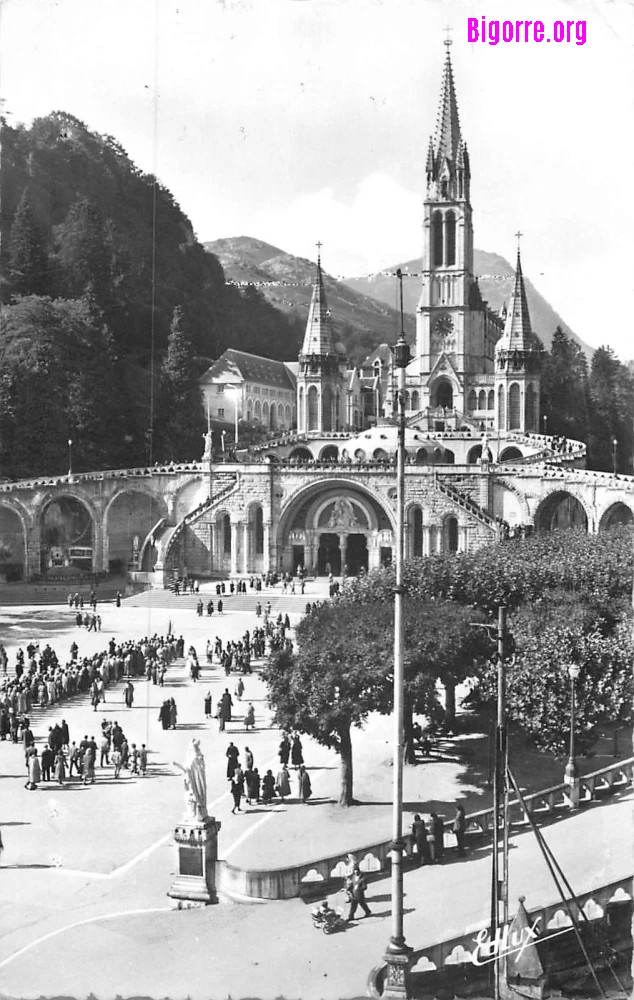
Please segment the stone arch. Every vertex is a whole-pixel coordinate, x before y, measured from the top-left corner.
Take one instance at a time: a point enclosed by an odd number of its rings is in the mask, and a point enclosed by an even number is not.
[[[176,525],[191,511],[195,509],[207,498],[208,492],[207,482],[200,476],[196,476],[183,485],[175,494],[173,500],[172,519]]]
[[[379,447],[374,449],[372,457],[376,461],[385,462],[389,460],[389,456],[385,449]]]
[[[324,447],[319,454],[319,458],[321,461],[332,462],[338,461],[339,457],[339,450],[337,446],[331,444]]]
[[[327,490],[332,490],[333,494],[339,491],[346,491],[369,499],[380,509],[392,531],[396,530],[396,520],[395,513],[380,494],[372,488],[353,480],[349,480],[342,476],[331,479],[317,481],[304,486],[287,499],[281,510],[278,522],[277,535],[278,541],[288,529],[289,525],[298,509],[315,494],[315,498],[321,493]]]
[[[300,462],[312,461],[314,457],[312,453],[308,448],[302,447],[297,447],[290,452],[288,460]]]
[[[284,412],[284,417],[286,428],[290,428],[292,423],[292,410],[290,404],[286,404]]]
[[[270,404],[269,421],[269,425],[271,430],[276,430],[278,426],[278,413],[276,404],[274,402]]]
[[[442,464],[455,464],[455,453],[450,449],[445,448],[443,453],[442,460]]]
[[[522,452],[518,447],[514,446],[508,446],[503,449],[498,460],[500,463],[520,460],[524,457]]]
[[[0,499],[0,576],[10,582],[22,579],[27,575],[28,557],[28,541],[27,524],[25,520],[24,513],[11,503],[7,503]]]
[[[634,508],[624,501],[616,501],[608,506],[603,512],[599,520],[599,530],[603,531],[619,525],[631,525],[634,521]]]
[[[453,387],[451,382],[445,377],[441,377],[434,383],[432,391],[433,393],[433,403],[432,405],[446,409],[453,409]]]
[[[72,566],[89,571],[97,568],[96,552],[97,542],[97,529],[101,521],[98,511],[87,497],[79,495],[72,491],[65,491],[58,494],[46,497],[39,506],[40,548],[40,568],[42,572]]]
[[[413,390],[411,400],[411,405],[412,411],[417,412],[420,408],[420,398],[418,390]]]
[[[486,409],[486,393],[484,389],[481,389],[478,395],[478,410],[482,411]]]
[[[421,465],[426,464],[429,460],[427,449],[422,447],[417,450],[416,455],[416,464]]]
[[[542,499],[535,512],[534,519],[535,531],[541,531],[564,530],[568,528],[579,528],[587,531],[590,523],[590,517],[582,500],[566,489],[555,489],[550,492]]]
[[[162,496],[146,489],[131,487],[118,490],[108,503],[104,515],[104,543],[107,553],[109,572],[122,573],[129,569],[140,570],[142,544],[158,521],[168,516],[167,504]]]
[[[268,401],[264,401],[262,405],[262,421],[265,427],[269,428],[269,405]]]
[[[482,455],[482,445],[474,445],[469,451],[467,455],[467,464],[473,465],[477,463],[480,459]]]
[[[478,396],[474,388],[469,392],[468,399],[468,410],[475,411],[478,407]]]
[[[501,479],[495,479],[493,486],[493,513],[496,514],[500,513],[496,509],[496,492],[498,487],[509,494],[513,494],[521,511],[521,521],[528,524],[531,520],[530,507],[526,497],[514,483]],[[498,515],[504,517],[503,512]]]
[[[487,410],[493,411],[495,407],[495,393],[493,389],[488,391],[487,402]]]
[[[250,573],[263,571],[264,566],[264,547],[265,543],[264,520],[264,513],[262,503],[257,500],[248,505],[246,522],[247,538],[247,563],[246,572]]]

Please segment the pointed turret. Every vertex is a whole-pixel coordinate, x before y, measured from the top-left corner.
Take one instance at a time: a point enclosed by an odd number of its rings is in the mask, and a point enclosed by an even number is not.
[[[333,331],[325,293],[320,254],[318,255],[315,280],[304,339],[299,358],[299,370],[297,382],[298,401],[297,406],[299,432],[324,431],[328,432],[340,430],[346,423],[346,391],[347,361],[344,348],[334,342]]]
[[[498,344],[498,350],[531,350],[534,346],[534,342],[522,271],[520,252],[518,247],[514,286],[510,301],[510,305],[505,318],[505,326],[503,335]]]
[[[305,355],[334,355],[335,351],[330,314],[327,304],[322,272],[320,256],[318,256],[317,263],[316,278],[313,289],[306,330],[301,353]]]

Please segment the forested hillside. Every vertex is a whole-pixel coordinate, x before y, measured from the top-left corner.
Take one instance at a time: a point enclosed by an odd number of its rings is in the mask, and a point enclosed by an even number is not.
[[[63,473],[67,464],[69,438],[73,441],[74,468],[117,467],[159,459],[200,457],[204,419],[197,394],[189,392],[197,377],[227,346],[259,351],[277,359],[296,357],[303,332],[301,322],[274,309],[255,288],[244,292],[226,283],[221,265],[197,240],[191,224],[167,189],[151,175],[142,174],[113,137],[97,135],[72,116],[59,112],[34,121],[30,127],[2,125],[1,223],[2,323],[0,338],[0,476]],[[168,343],[176,337],[178,342],[168,360]],[[182,368],[175,379],[174,357]]]

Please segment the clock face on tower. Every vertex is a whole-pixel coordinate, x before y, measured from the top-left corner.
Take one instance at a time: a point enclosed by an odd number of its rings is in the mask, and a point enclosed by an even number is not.
[[[437,318],[434,327],[434,332],[441,337],[448,337],[453,331],[453,322],[450,315],[446,314],[443,314]]]

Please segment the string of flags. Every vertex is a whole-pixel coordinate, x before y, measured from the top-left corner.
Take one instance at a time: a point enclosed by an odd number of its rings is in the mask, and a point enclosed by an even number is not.
[[[313,279],[307,279],[303,281],[267,280],[253,281],[240,281],[229,279],[224,283],[238,288],[255,287],[312,287],[315,283]],[[345,276],[341,275],[331,276],[334,280],[344,282],[349,280],[362,281],[370,281],[378,277],[397,277],[397,273],[393,271],[381,271],[361,276]],[[490,274],[486,273],[474,276],[479,280],[509,281],[513,279],[514,274]],[[402,278],[423,278],[423,272],[402,271]]]

